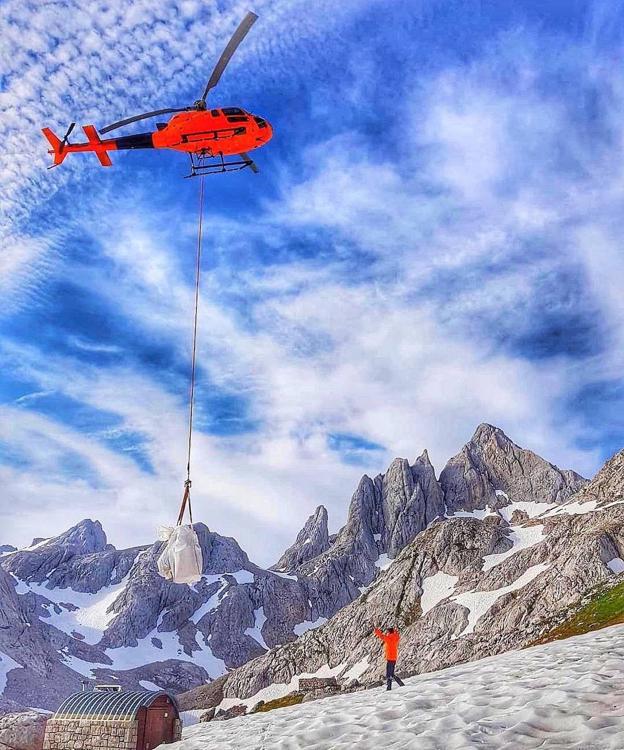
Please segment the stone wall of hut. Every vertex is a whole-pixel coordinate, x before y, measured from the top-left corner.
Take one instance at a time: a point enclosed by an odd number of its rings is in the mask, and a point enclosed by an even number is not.
[[[47,724],[43,750],[136,750],[138,726],[138,721],[128,721],[114,720],[98,721],[85,718],[72,720],[58,719],[50,719]]]
[[[181,719],[176,719],[174,725],[174,741],[179,741],[182,739],[182,735],[183,723]]]

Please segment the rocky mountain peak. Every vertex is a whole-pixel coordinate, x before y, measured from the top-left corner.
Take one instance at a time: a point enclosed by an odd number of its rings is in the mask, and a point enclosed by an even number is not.
[[[106,535],[99,521],[85,519],[60,535],[39,542],[29,548],[15,552],[7,556],[3,562],[5,568],[22,580],[43,583],[54,572],[55,580],[48,585],[71,585],[71,580],[88,579],[86,573],[89,567],[72,570],[72,566],[78,561],[84,563],[92,555],[106,552],[109,548]],[[95,571],[91,582],[96,580]],[[57,580],[60,575],[63,580]]]
[[[421,455],[417,457],[413,465],[416,466],[427,466],[433,468],[430,459],[429,454],[427,449],[424,449]]]
[[[297,536],[294,544],[286,550],[273,569],[282,572],[290,573],[309,560],[323,553],[329,548],[328,517],[327,510],[323,505],[319,505],[313,514],[309,517]]]
[[[379,474],[373,479],[367,475],[363,475],[351,499],[346,523],[321,555],[308,559],[298,573],[310,575],[321,569],[334,578],[340,573],[347,591],[354,584],[359,587],[369,585],[387,559],[394,559],[406,545],[435,518],[444,515],[444,501],[443,494],[426,450],[411,466],[406,458],[395,458],[384,474]],[[285,565],[285,556],[298,547],[296,542],[280,561],[279,565]],[[306,536],[300,531],[298,542],[305,541]]]
[[[45,547],[49,544],[57,544],[69,549],[75,554],[89,554],[103,551],[107,545],[107,538],[100,522],[89,519],[84,519],[66,532],[46,542]]]
[[[493,439],[498,441],[498,442],[501,447],[509,444],[513,444],[506,434],[499,428],[488,423],[481,423],[476,429],[468,444],[482,445],[483,446]]]
[[[234,538],[222,536],[212,531],[203,523],[196,523],[194,526],[202,551],[204,567],[203,574],[219,574],[230,571],[240,570],[250,566],[249,558]]]
[[[500,498],[503,494],[511,501],[546,503],[563,503],[586,484],[587,480],[572,470],[562,470],[532,452],[515,444],[501,429],[488,424],[480,424],[470,440],[457,455],[450,459],[439,478],[444,492],[447,511],[485,509],[488,505],[494,507],[501,504]]]
[[[593,501],[600,505],[607,503],[615,503],[619,501],[624,501],[624,449],[609,459],[590,482],[575,496],[574,500],[581,503]]]

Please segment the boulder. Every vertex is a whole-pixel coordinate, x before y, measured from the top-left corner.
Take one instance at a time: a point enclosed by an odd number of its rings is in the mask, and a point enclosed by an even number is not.
[[[241,704],[239,705],[235,705],[225,710],[219,710],[214,717],[213,721],[223,721],[228,720],[242,716],[247,713],[247,709],[245,705]]]
[[[49,716],[35,711],[7,714],[0,717],[0,750],[42,750],[46,726]]]

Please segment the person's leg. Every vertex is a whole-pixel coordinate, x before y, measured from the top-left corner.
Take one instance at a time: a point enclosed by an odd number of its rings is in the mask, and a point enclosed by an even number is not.
[[[387,690],[391,690],[392,686],[392,682],[394,675],[395,662],[387,660],[386,670]]]

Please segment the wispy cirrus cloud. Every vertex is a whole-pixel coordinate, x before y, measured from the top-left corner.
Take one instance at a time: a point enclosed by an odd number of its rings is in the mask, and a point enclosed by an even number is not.
[[[538,26],[532,14],[483,17],[478,35],[467,17],[465,35],[450,25],[441,4],[397,4],[379,20],[379,4],[363,2],[342,8],[326,29],[316,7],[305,15],[295,2],[262,10],[265,33],[232,68],[248,95],[278,126],[261,174],[210,183],[201,312],[200,369],[194,484],[196,515],[221,532],[236,536],[259,562],[271,563],[318,501],[327,504],[336,525],[362,469],[374,474],[397,454],[412,458],[428,446],[438,469],[483,420],[501,425],[513,438],[565,466],[591,474],[624,437],[617,410],[603,405],[621,403],[620,205],[622,168],[613,156],[624,135],[618,116],[624,101],[620,70],[609,63],[620,48],[617,36],[605,36],[614,18],[598,11],[576,20],[583,33],[571,32],[556,15]],[[178,165],[127,156],[109,176],[84,161],[51,173],[56,197],[42,209],[36,204],[48,184],[38,174],[25,189],[12,227],[22,233],[21,216],[31,216],[34,247],[9,256],[12,306],[0,335],[3,360],[3,512],[8,541],[30,541],[46,507],[65,501],[54,521],[60,530],[83,515],[99,515],[115,541],[128,544],[151,538],[153,525],[171,518],[178,500],[184,456],[196,198],[193,186],[178,181]],[[198,58],[203,15],[200,6],[159,10],[147,3],[115,17],[120,28],[99,39],[90,11],[77,22],[74,56],[86,55],[76,70],[81,82],[97,67],[81,95],[87,119],[102,104],[132,108],[178,87],[182,68]],[[236,5],[223,12],[207,47],[217,47],[241,11]],[[68,40],[55,45],[45,33],[44,60],[71,53]],[[164,87],[140,76],[147,65],[164,72],[175,61]],[[13,80],[13,97],[36,79],[38,61],[23,83]],[[40,116],[51,116],[67,104],[60,95]],[[120,80],[103,78],[106,60],[114,64]],[[25,511],[17,521],[7,511],[17,501]],[[34,268],[37,294],[26,297]],[[380,34],[362,34],[374,18]],[[103,44],[120,51],[116,59],[101,50]],[[51,6],[32,24],[35,35]],[[14,187],[30,173],[15,171]]]

